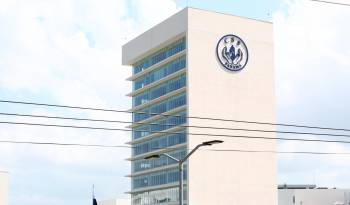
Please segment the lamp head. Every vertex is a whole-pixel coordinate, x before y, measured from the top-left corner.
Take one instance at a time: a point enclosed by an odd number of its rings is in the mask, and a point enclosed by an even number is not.
[[[158,154],[154,154],[156,155],[151,155],[144,158],[145,159],[151,159],[160,158],[160,155]]]
[[[202,143],[202,145],[206,146],[210,146],[214,144],[219,144],[225,142],[221,140],[213,140],[211,141],[207,141]]]

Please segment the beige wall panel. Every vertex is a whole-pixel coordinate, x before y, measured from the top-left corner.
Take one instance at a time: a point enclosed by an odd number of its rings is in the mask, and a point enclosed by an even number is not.
[[[9,173],[0,171],[0,205],[8,205],[9,186],[9,179],[8,174]]]
[[[193,9],[189,9],[188,19],[188,115],[241,120],[275,122],[275,107],[274,84],[272,29],[272,24],[233,16]],[[267,205],[277,204],[276,175],[276,154],[265,153],[215,152],[199,151],[190,158],[188,175],[189,205],[242,205],[254,205],[258,204]],[[244,69],[238,72],[230,72],[224,69],[216,59],[216,45],[220,38],[227,34],[236,34],[246,43],[249,53],[248,63]],[[189,149],[204,141],[215,139],[225,140],[223,144],[202,149],[274,150],[277,143],[273,140],[266,140],[235,138],[200,136],[189,135]],[[276,127],[217,121],[208,121],[189,119],[189,125],[257,129],[267,129],[274,130]],[[204,133],[234,135],[245,135],[275,137],[275,134],[225,130],[203,129],[188,128],[190,133]]]

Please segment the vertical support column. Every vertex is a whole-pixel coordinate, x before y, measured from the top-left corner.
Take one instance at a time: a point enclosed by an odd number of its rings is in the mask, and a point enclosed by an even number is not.
[[[183,205],[183,161],[180,161],[179,164],[179,205]]]

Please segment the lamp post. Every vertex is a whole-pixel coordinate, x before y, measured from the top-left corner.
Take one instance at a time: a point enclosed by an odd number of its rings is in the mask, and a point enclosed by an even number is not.
[[[179,205],[183,205],[183,168],[184,162],[186,162],[189,157],[197,150],[201,147],[204,146],[210,146],[216,144],[223,143],[223,141],[221,140],[214,140],[210,141],[207,141],[197,145],[194,149],[193,149],[182,159],[178,159],[166,153],[151,155],[147,157],[144,158],[146,159],[159,158],[161,154],[177,162],[178,163],[179,173]]]

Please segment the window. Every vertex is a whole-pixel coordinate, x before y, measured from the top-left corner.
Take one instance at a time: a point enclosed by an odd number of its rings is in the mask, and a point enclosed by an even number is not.
[[[165,117],[159,120],[153,122],[147,125],[145,125],[139,126],[133,129],[133,140],[155,133],[172,128],[179,125],[183,124],[187,122],[186,117],[186,112],[179,112],[181,113],[176,113],[171,116]]]
[[[179,132],[179,134],[175,134],[167,135],[153,139],[147,141],[140,144],[135,145],[133,149],[133,155],[135,156],[149,152],[155,151],[155,150],[164,148],[172,146],[179,144],[185,143],[186,141],[186,135],[184,131],[183,132]]]
[[[186,67],[186,58],[187,57],[183,56],[179,58],[149,73],[137,79],[133,82],[133,89],[136,90],[142,88],[147,85],[157,81],[163,78],[180,70]]]
[[[160,190],[156,190],[144,192],[142,193],[132,194],[131,199],[132,197],[132,205],[146,205],[157,204],[173,202],[177,202],[179,193],[178,190],[179,190],[176,186],[175,188],[171,188]]]
[[[135,97],[134,98],[134,106],[135,106],[145,103],[149,101],[149,94],[150,93],[147,92],[143,93]]]
[[[134,130],[132,136],[133,134],[133,139],[137,139],[148,135],[150,134],[148,128],[149,130],[149,126],[145,125],[146,126],[141,126],[137,128]]]
[[[132,187],[133,189],[146,187],[151,186],[156,186],[164,184],[171,183],[175,182],[179,180],[179,176],[178,178],[179,173],[177,169],[173,170],[172,170],[157,172],[150,174],[145,175],[143,176],[139,176],[132,178]],[[186,167],[184,170],[184,176],[186,176]]]
[[[155,168],[163,166],[165,166],[177,163],[177,162],[163,155],[162,155],[158,158],[149,159],[147,160],[143,159],[132,161],[132,168],[133,172],[137,172]],[[169,152],[168,154],[178,159],[183,159],[187,153],[186,150],[177,150],[175,151]]]
[[[137,106],[145,103],[152,100],[160,97],[166,94],[179,89],[186,86],[186,75],[182,75],[174,79],[159,85],[157,87],[149,89],[133,97],[133,106]]]
[[[134,122],[136,122],[147,119],[155,115],[156,114],[160,114],[171,110],[184,105],[186,104],[186,94],[181,94],[170,98],[164,101],[159,103],[143,109],[135,112],[133,115]]]
[[[170,81],[168,84],[168,92],[170,92],[178,89],[185,86],[186,82],[186,78],[185,77],[181,77]]]
[[[167,92],[167,85],[165,84],[163,85],[158,86],[155,88],[151,89],[150,94],[150,99],[155,99],[161,96],[166,94]]]
[[[151,55],[136,63],[133,67],[133,73],[136,74],[159,62],[178,53],[186,48],[186,43],[185,38],[183,38],[166,47],[161,49],[157,52]]]

